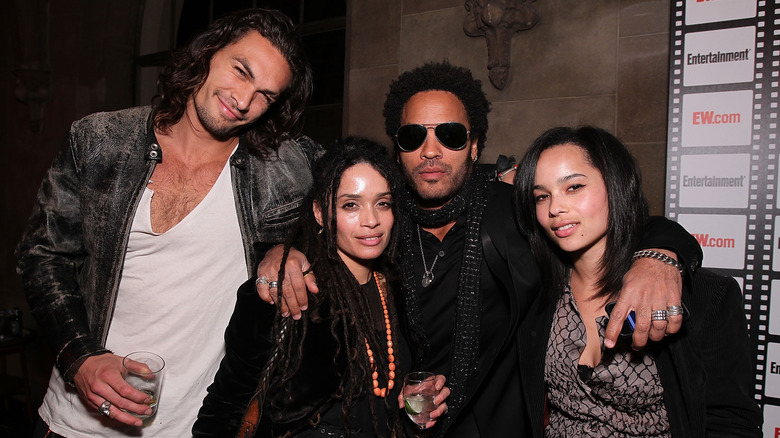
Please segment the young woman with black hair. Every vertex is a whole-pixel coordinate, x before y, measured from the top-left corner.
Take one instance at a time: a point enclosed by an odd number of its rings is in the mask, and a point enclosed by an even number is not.
[[[645,351],[632,351],[629,342],[618,343],[613,350],[602,347],[610,302],[615,300],[633,258],[650,256],[674,265],[674,260],[654,251],[634,251],[648,215],[648,204],[642,192],[639,168],[626,147],[615,137],[600,128],[554,128],[539,136],[521,161],[515,180],[517,218],[527,235],[543,279],[543,291],[522,324],[517,341],[526,358],[521,361],[521,375],[534,437],[588,436],[593,437],[761,437],[762,414],[752,397],[753,370],[741,292],[736,280],[699,268],[691,278],[684,278],[683,303],[652,310],[652,320],[662,320],[687,311],[681,331],[647,347]]]
[[[339,141],[315,164],[313,186],[301,208],[299,223],[286,242],[285,257],[293,245],[307,256],[321,293],[309,296],[309,306],[300,319],[282,318],[278,307],[261,301],[255,289],[255,281],[269,281],[264,278],[248,281],[238,290],[238,302],[226,332],[226,355],[204,401],[193,429],[194,437],[257,436],[313,437],[318,436],[384,437],[406,435],[397,403],[405,372],[410,370],[411,352],[399,326],[392,293],[396,287],[397,241],[394,200],[402,184],[385,148],[367,139],[349,137]],[[435,419],[447,409],[443,401],[449,394],[442,376],[437,376],[437,409],[430,415]],[[273,283],[268,286],[280,290],[283,285]],[[283,267],[278,278],[285,279]]]

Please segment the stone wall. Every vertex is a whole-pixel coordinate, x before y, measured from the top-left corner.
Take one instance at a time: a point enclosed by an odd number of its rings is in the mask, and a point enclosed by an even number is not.
[[[484,38],[466,36],[462,28],[465,15],[464,0],[352,1],[348,14],[348,57],[345,118],[345,133],[371,136],[389,144],[384,131],[381,110],[389,82],[402,72],[426,62],[447,59],[452,63],[470,68],[480,80],[493,106],[489,118],[488,142],[480,162],[493,163],[499,154],[521,156],[533,139],[545,129],[559,125],[594,124],[610,130],[625,142],[640,161],[653,214],[663,214],[665,184],[668,71],[669,3],[665,0],[538,0],[533,3],[541,17],[535,27],[514,34],[511,52],[511,79],[503,90],[495,89],[488,80],[486,43]]]

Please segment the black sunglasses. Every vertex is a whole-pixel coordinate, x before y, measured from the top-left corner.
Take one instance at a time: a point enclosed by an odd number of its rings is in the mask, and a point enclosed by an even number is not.
[[[406,124],[398,128],[396,135],[396,142],[400,150],[407,152],[411,152],[419,148],[425,141],[427,137],[429,127],[433,127],[436,138],[445,147],[452,150],[461,150],[466,147],[470,131],[462,124],[457,122],[447,122],[436,125]]]

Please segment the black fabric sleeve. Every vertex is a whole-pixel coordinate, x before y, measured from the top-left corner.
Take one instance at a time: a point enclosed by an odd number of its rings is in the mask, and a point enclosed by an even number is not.
[[[697,268],[701,266],[703,255],[701,248],[697,240],[680,225],[676,222],[660,216],[653,216],[646,222],[643,235],[637,250],[655,248],[673,251],[677,254],[678,261],[682,262],[686,272],[684,277],[690,278]]]
[[[64,144],[44,178],[39,190],[27,228],[16,250],[17,267],[31,311],[56,355],[55,363],[67,382],[71,384],[76,371],[87,357],[109,352],[91,332],[85,304],[78,279],[79,273],[87,257],[84,243],[82,210],[79,191],[81,184],[76,157],[77,136],[72,128]]]
[[[694,285],[698,299],[694,306],[703,311],[702,320],[703,324],[697,333],[699,341],[698,349],[701,353],[701,361],[705,368],[706,436],[714,438],[751,437],[761,437],[762,414],[752,395],[752,388],[755,369],[751,354],[751,343],[748,336],[741,291],[738,284],[733,278],[719,276],[703,268],[697,275]]]

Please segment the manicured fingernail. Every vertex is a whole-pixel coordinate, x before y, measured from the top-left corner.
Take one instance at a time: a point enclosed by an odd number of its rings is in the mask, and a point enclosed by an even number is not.
[[[612,340],[608,339],[606,339],[605,342],[605,347],[609,349],[613,348],[614,346],[614,342]]]
[[[307,310],[308,306],[306,305],[300,307],[301,311],[303,311]]]
[[[293,316],[294,321],[295,320],[299,320],[301,318],[301,314],[297,314]]]
[[[288,312],[283,312],[281,315],[284,317],[287,317],[291,314]]]

